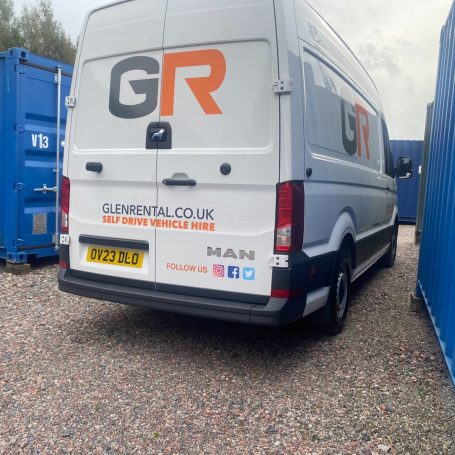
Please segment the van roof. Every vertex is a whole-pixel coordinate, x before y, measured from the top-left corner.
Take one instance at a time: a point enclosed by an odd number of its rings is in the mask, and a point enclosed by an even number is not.
[[[304,0],[306,4],[310,7],[336,36],[339,40],[349,52],[351,55],[357,62],[361,67],[363,71],[375,88],[377,92],[378,91],[377,87],[374,81],[362,63],[354,53],[347,43],[344,40],[338,33],[321,15],[312,5],[307,2],[307,0]]]
[[[314,8],[305,0],[294,0],[296,23],[297,21],[297,31],[298,37],[308,45],[309,49],[324,57],[333,67],[337,68],[339,73],[348,75],[350,80],[356,87],[370,102],[377,109],[382,112],[382,108],[377,87],[369,74],[356,56],[346,43],[340,36]]]

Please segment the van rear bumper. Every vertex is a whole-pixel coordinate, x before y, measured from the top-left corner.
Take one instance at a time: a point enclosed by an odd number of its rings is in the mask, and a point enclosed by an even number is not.
[[[259,304],[195,296],[170,292],[163,292],[121,284],[99,281],[96,274],[85,274],[81,276],[65,269],[60,269],[58,276],[59,290],[86,297],[148,308],[153,310],[171,312],[186,315],[264,326],[279,326],[291,323],[301,318],[305,309],[306,296],[287,298],[278,298],[270,297],[265,304]]]

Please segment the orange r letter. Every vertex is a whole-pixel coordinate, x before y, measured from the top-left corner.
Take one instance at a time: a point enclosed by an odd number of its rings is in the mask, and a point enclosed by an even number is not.
[[[222,114],[221,110],[212,97],[210,93],[217,90],[224,81],[226,73],[226,62],[223,54],[219,50],[212,49],[208,50],[193,51],[164,54],[162,88],[161,115],[166,116],[172,116],[174,112],[175,84],[176,74],[176,69],[183,67],[210,66],[211,72],[208,77],[184,78],[204,111],[206,115]]]
[[[358,156],[360,159],[362,150],[361,143],[361,128],[362,128],[366,154],[366,158],[370,161],[369,140],[369,118],[368,111],[364,107],[357,103],[356,103],[355,107],[356,117],[356,126],[357,144],[357,148]],[[361,125],[361,116],[365,117],[364,118],[364,125]]]

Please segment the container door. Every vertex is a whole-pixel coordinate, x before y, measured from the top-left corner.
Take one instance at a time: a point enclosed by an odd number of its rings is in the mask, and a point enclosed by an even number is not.
[[[185,0],[169,0],[165,28],[161,123],[169,125],[165,133],[173,139],[158,150],[158,199],[159,213],[156,242],[157,289],[228,298],[222,291],[261,296],[270,295],[272,268],[267,264],[274,248],[276,185],[279,179],[279,97],[273,93],[273,83],[278,77],[274,10],[272,1],[219,2],[214,6],[212,0],[189,2]]]
[[[111,5],[91,13],[86,26],[75,83],[76,104],[71,120],[71,133],[66,151],[69,157],[68,174],[71,189],[69,222],[70,246],[70,267],[75,270],[119,278],[139,280],[150,283],[155,282],[155,220],[157,200],[156,177],[156,147],[147,140],[149,126],[159,121],[159,75],[162,62],[162,43],[166,0],[138,0]]]
[[[404,141],[400,144],[398,141],[394,142],[394,146],[397,146],[396,160],[401,156],[409,156],[413,161],[413,175],[408,179],[397,179],[399,213],[400,221],[404,222],[415,223],[417,215],[418,198],[419,192],[421,168],[422,159],[423,143],[422,141]]]
[[[57,144],[63,140],[66,121],[66,109],[64,105],[65,96],[70,92],[71,78],[67,72],[62,77],[60,112],[60,122],[61,126],[60,139],[56,137],[58,87],[55,74],[52,68],[46,69],[34,66],[32,62],[24,61],[20,66],[18,92],[20,96],[18,103],[18,124],[15,129],[18,131],[19,195],[19,231],[20,241],[19,249],[28,250],[38,250],[42,251],[46,248],[52,248],[56,245],[54,235],[59,233],[59,222],[56,216],[56,154]],[[60,143],[60,156],[59,165],[61,170],[63,155],[63,148]]]
[[[384,161],[383,180],[386,184],[386,189],[385,202],[386,206],[385,215],[385,224],[389,226],[393,225],[394,221],[393,217],[395,214],[395,208],[397,205],[397,183],[395,177],[395,166],[396,164],[392,154],[391,145],[389,138],[387,126],[385,120],[381,119],[383,141]],[[386,233],[384,240],[385,245],[388,245],[390,241],[390,233]]]

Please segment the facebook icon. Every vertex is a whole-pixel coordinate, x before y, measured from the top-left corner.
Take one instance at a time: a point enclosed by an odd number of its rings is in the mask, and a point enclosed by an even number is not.
[[[228,269],[228,277],[234,279],[239,279],[240,273],[240,268],[236,266],[229,266]]]

